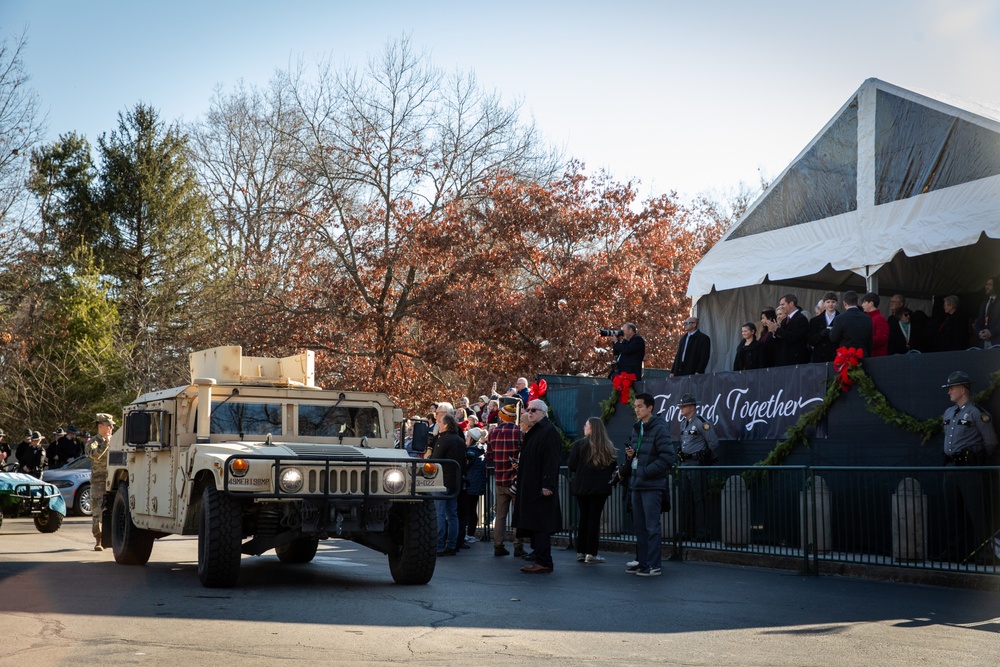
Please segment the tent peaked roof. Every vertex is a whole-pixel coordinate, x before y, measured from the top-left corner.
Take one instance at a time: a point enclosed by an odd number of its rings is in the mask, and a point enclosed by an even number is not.
[[[837,275],[872,275],[901,252],[909,258],[976,244],[983,235],[1000,240],[1000,108],[913,92],[873,78],[866,80],[813,139],[693,269],[687,293],[696,299],[714,289],[725,290],[771,281],[828,282]]]

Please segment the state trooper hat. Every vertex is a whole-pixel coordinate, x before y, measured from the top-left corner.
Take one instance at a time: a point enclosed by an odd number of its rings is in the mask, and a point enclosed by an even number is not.
[[[32,431],[29,427],[24,430],[23,436],[29,440],[32,434]]]
[[[5,433],[1,428],[0,430],[0,437],[5,437],[6,434]]]
[[[683,407],[689,405],[698,405],[696,398],[692,394],[688,393],[682,396],[679,405]]]
[[[97,413],[96,418],[96,423],[104,423],[109,425],[113,427],[115,426],[115,422],[111,414],[105,413]]]
[[[61,436],[66,434],[68,433],[61,427],[60,427],[56,429],[56,431],[52,434]]]
[[[67,429],[67,433],[71,435],[75,435],[80,433],[79,432],[78,428],[74,425],[70,425]]]
[[[42,435],[37,431],[33,431],[30,436],[30,440],[34,441],[38,440],[39,441],[44,439]]]
[[[972,382],[967,373],[960,371],[955,371],[950,374],[945,384],[942,385],[942,388],[946,388],[954,386],[963,385],[971,386]]]

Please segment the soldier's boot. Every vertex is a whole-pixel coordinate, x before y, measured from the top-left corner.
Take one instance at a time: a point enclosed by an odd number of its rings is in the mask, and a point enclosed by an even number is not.
[[[94,551],[103,551],[103,547],[101,543],[101,539],[102,538],[98,537],[96,539],[96,543],[94,547]]]

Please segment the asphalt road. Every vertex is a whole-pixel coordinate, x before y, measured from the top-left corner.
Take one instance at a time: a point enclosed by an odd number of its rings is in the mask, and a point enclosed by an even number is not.
[[[868,581],[694,562],[664,563],[664,577],[643,579],[624,573],[625,554],[608,554],[605,565],[578,564],[573,553],[558,549],[553,575],[523,575],[513,557],[493,558],[491,545],[477,544],[457,557],[441,559],[430,585],[406,587],[393,584],[384,556],[349,542],[325,541],[312,564],[285,566],[272,555],[244,559],[238,589],[204,589],[197,580],[195,537],[172,537],[157,542],[148,566],[117,566],[110,552],[92,552],[89,519],[69,518],[57,534],[41,535],[27,519],[5,520],[0,531],[0,625],[6,631],[0,665],[169,665],[176,667],[247,665],[370,665],[395,663],[429,665],[818,665],[996,665],[1000,650],[1000,593]]]

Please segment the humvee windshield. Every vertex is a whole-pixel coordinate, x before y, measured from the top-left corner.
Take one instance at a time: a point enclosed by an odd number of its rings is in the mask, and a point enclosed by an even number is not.
[[[213,402],[210,429],[211,434],[226,434],[263,435],[267,434],[282,435],[282,405],[278,403],[270,403],[262,404],[258,403],[220,402]]]
[[[335,407],[328,405],[317,405],[299,404],[298,434],[302,436],[335,437],[363,437],[376,438],[381,437],[380,428],[379,411],[372,407]]]

